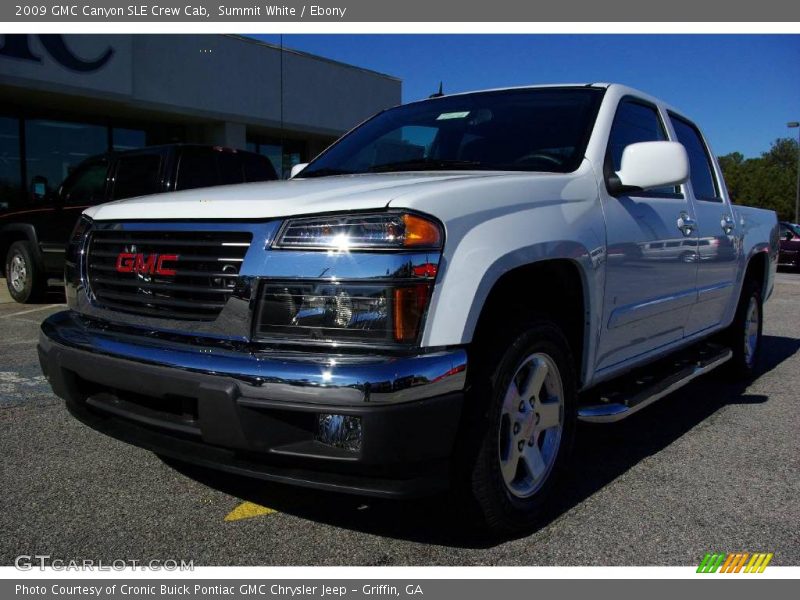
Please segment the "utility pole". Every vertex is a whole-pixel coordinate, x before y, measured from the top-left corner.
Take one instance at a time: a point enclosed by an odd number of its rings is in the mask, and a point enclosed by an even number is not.
[[[797,155],[798,159],[796,188],[795,207],[795,214],[794,223],[800,223],[800,122],[795,121],[786,123],[788,128],[798,128],[798,142]]]

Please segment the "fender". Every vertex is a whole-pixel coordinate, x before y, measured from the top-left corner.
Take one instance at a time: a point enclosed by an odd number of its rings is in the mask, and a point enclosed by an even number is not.
[[[563,175],[512,175],[461,184],[453,181],[451,193],[428,202],[423,194],[396,198],[390,205],[423,210],[440,219],[446,226],[446,241],[421,345],[431,347],[467,344],[471,342],[483,307],[493,287],[503,275],[516,268],[554,259],[565,259],[577,265],[583,284],[583,303],[587,308],[583,360],[584,377],[592,363],[602,316],[605,254],[605,224],[600,203],[596,178],[588,161],[575,172]],[[534,282],[523,293],[547,287],[547,282]]]
[[[764,279],[762,283],[762,295],[763,301],[767,300],[773,292],[775,275],[777,268],[779,245],[778,237],[779,229],[776,215],[774,223],[770,223],[762,218],[754,211],[768,213],[773,211],[764,211],[750,207],[735,206],[736,218],[741,228],[742,259],[736,281],[735,293],[732,295],[722,323],[726,328],[733,320],[744,281],[745,275],[754,257],[758,255],[766,255],[766,267],[764,271]]]

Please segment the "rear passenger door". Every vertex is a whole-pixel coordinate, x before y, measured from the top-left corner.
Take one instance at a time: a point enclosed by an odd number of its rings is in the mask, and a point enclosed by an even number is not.
[[[690,335],[718,325],[722,321],[731,300],[738,268],[738,258],[740,250],[732,209],[721,188],[718,168],[700,131],[692,122],[670,112],[669,118],[676,140],[683,144],[689,157],[690,165],[690,180],[683,186],[694,207],[698,231],[698,246],[695,258],[698,264],[697,284],[698,298],[687,323],[686,335]]]
[[[696,249],[697,235],[690,226],[683,226],[693,218],[692,207],[678,186],[613,196],[601,189],[607,229],[606,281],[603,328],[598,346],[597,370],[609,368],[682,339],[689,314],[696,297],[695,283],[697,264],[693,258]],[[662,115],[656,106],[644,100],[629,97],[620,101],[610,133],[605,169],[606,177],[619,170],[623,151],[628,145],[639,142],[666,140],[668,136]]]

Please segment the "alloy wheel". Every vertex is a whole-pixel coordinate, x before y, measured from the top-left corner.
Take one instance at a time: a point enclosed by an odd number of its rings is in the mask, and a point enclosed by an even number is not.
[[[504,396],[499,427],[498,452],[502,478],[509,493],[518,498],[527,498],[535,494],[545,482],[556,460],[564,427],[564,394],[562,380],[554,360],[544,352],[528,355],[520,364],[511,380]]]

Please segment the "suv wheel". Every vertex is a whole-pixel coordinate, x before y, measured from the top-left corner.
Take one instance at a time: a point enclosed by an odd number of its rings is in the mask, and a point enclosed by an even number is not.
[[[45,283],[43,274],[34,259],[29,243],[24,240],[12,243],[6,256],[5,269],[7,280],[7,286],[10,294],[15,301],[22,303],[32,303],[40,301],[45,291]]]
[[[490,530],[502,534],[523,532],[534,524],[562,474],[573,441],[576,421],[576,379],[569,345],[558,326],[548,321],[537,321],[507,336],[500,336],[507,341],[488,355],[498,357],[489,371],[485,382],[475,382],[474,390],[488,400],[475,441],[478,445],[470,475],[470,485],[473,498]]]

